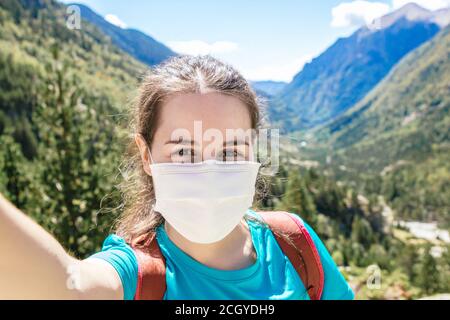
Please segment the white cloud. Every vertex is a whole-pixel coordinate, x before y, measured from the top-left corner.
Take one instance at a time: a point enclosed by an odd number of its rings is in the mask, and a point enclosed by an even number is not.
[[[104,19],[110,23],[119,27],[123,29],[126,29],[127,27],[127,25],[115,15],[111,14],[106,14],[108,15],[105,15]]]
[[[450,0],[393,0],[393,9],[397,9],[403,6],[408,3],[412,3],[413,2],[429,10],[436,10],[448,7],[450,7]]]
[[[415,3],[429,10],[436,10],[450,7],[450,0],[392,0],[392,5],[380,2],[373,2],[362,0],[354,0],[356,1],[341,3],[332,9],[332,18],[331,27],[359,27],[363,25],[369,24],[378,18],[409,3]]]
[[[248,79],[254,81],[261,81],[266,80],[281,81],[290,82],[295,75],[302,70],[305,64],[311,61],[313,55],[306,55],[299,58],[289,62],[283,64],[269,65],[265,65],[254,69],[246,70],[242,70],[243,75]]]
[[[390,12],[391,9],[389,5],[384,3],[378,2],[373,2],[358,0],[357,1],[342,3],[338,5],[332,9],[332,18],[331,27],[358,27],[366,24],[370,24],[373,20],[382,16]]]
[[[227,41],[217,41],[212,43],[208,43],[204,41],[198,40],[193,40],[191,41],[169,41],[167,44],[171,49],[178,53],[196,55],[212,54],[233,52],[238,50],[238,44],[233,42]]]

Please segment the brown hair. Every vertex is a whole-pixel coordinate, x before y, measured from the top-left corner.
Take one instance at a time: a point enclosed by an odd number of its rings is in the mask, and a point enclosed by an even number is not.
[[[126,242],[130,243],[136,239],[154,232],[164,220],[161,214],[151,209],[155,201],[152,178],[144,172],[138,148],[134,140],[134,134],[141,133],[150,148],[157,126],[159,110],[170,96],[179,93],[202,93],[208,91],[213,91],[233,96],[241,100],[248,108],[250,114],[252,129],[258,130],[262,125],[261,109],[265,106],[265,100],[256,94],[247,81],[239,72],[230,65],[220,61],[210,55],[198,56],[183,55],[170,58],[161,64],[151,69],[144,77],[139,88],[139,92],[132,105],[130,118],[130,129],[131,133],[124,163],[121,169],[123,181],[119,186],[122,195],[121,216],[115,221],[115,233],[124,238]],[[255,200],[257,202],[266,196],[268,179],[259,175],[257,182],[257,190]],[[244,218],[258,222],[265,223],[247,214]]]

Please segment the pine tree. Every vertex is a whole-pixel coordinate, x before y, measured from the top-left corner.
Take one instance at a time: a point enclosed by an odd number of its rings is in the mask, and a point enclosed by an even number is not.
[[[288,211],[295,213],[299,215],[309,224],[313,227],[316,227],[317,217],[317,211],[312,197],[306,185],[304,180],[301,175],[297,170],[292,170],[289,174],[288,178],[288,182],[285,193],[282,198],[281,204],[279,206],[280,209]]]
[[[368,221],[363,218],[359,217],[355,217],[355,218],[352,224],[351,239],[353,243],[357,243],[361,245],[366,249],[368,249],[373,241],[373,232]]]
[[[422,260],[419,266],[419,270],[417,280],[419,285],[423,289],[426,294],[431,294],[437,291],[440,285],[439,281],[440,279],[439,273],[436,262],[435,258],[431,255],[431,244],[427,244],[424,249],[424,253],[422,257]]]
[[[399,257],[400,261],[400,265],[405,269],[407,275],[411,282],[414,282],[416,276],[415,267],[419,260],[419,255],[415,246],[413,245],[406,245],[406,246]]]
[[[1,151],[2,163],[1,169],[3,177],[3,191],[13,204],[14,203],[18,208],[23,209],[27,202],[27,189],[29,182],[24,171],[24,165],[26,160],[23,155],[19,144],[17,144],[11,136],[11,130],[7,130],[3,136],[0,136],[0,144],[2,147]]]

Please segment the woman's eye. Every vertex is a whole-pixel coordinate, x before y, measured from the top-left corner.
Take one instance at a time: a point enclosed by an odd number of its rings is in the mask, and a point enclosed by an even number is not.
[[[245,160],[245,157],[237,150],[225,150],[222,154],[222,160],[225,161],[238,161]]]
[[[175,150],[171,155],[172,162],[193,162],[195,154],[194,155],[194,150],[189,148],[183,148],[181,149]]]

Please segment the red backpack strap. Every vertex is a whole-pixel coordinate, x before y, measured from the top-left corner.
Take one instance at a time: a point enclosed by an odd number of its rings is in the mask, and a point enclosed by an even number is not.
[[[314,243],[308,231],[299,218],[297,219],[287,212],[277,211],[279,212],[258,212],[271,229],[274,228],[290,235],[295,247],[293,246],[283,238],[274,233],[274,235],[283,252],[290,260],[300,277],[307,290],[311,300],[320,300],[322,294],[324,282],[324,275],[322,266],[318,252]]]
[[[166,289],[166,266],[165,259],[160,250],[156,237],[156,233],[152,231],[149,235],[145,235],[136,239],[131,245],[138,261],[138,280],[137,287],[134,299],[137,300],[163,300]]]

